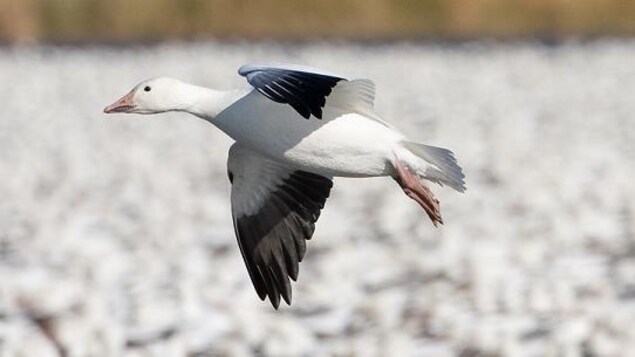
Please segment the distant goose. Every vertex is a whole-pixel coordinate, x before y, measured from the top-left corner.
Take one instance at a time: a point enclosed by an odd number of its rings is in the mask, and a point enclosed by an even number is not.
[[[252,282],[261,300],[268,296],[274,307],[278,308],[281,295],[287,304],[291,304],[291,285],[289,279],[297,280],[300,261],[306,252],[306,241],[313,236],[314,226],[329,194],[334,176],[351,177],[391,176],[406,194],[423,208],[435,226],[442,221],[438,201],[423,180],[449,186],[462,193],[465,189],[464,175],[451,151],[410,141],[401,133],[381,119],[374,111],[375,83],[366,79],[351,80],[313,68],[291,65],[245,65],[237,71],[254,87],[240,90],[222,91],[191,85],[171,78],[158,78],[142,82],[120,99],[103,110],[107,113],[128,113],[151,114],[172,111],[188,112],[214,124],[236,141],[229,150],[228,175],[232,184],[231,201],[234,227],[242,255]]]

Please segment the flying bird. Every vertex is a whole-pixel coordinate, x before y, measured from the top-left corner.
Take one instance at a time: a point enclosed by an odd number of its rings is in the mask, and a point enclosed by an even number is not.
[[[375,84],[367,79],[352,79],[313,68],[294,65],[244,65],[238,71],[251,85],[243,89],[221,91],[194,85],[166,77],[151,79],[138,84],[127,94],[104,109],[104,113],[125,113],[152,114],[174,111],[187,112],[212,123],[236,141],[229,150],[227,172],[231,186],[231,205],[234,229],[247,270],[257,294],[263,301],[268,297],[274,308],[278,308],[282,297],[287,304],[291,303],[291,280],[296,281],[301,263],[306,251],[306,241],[312,237],[317,220],[333,185],[332,177],[392,177],[409,197],[422,207],[435,226],[443,223],[438,200],[427,186],[426,181],[448,186],[459,192],[465,192],[464,175],[452,152],[446,149],[414,142],[381,118],[374,110]]]

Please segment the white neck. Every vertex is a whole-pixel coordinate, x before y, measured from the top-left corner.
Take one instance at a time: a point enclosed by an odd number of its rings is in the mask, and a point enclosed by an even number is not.
[[[221,91],[189,84],[180,82],[176,90],[174,99],[178,104],[176,110],[190,113],[208,121],[212,121],[216,116],[245,94],[240,90]]]

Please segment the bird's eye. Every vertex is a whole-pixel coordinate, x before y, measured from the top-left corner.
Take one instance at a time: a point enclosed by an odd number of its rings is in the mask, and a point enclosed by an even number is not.
[[[144,91],[148,92],[151,91],[151,87],[149,86],[145,86]]]

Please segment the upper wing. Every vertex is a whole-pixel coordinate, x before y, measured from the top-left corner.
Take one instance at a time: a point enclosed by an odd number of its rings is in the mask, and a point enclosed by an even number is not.
[[[234,144],[230,150],[228,162],[228,174],[232,184],[231,201],[234,226],[241,252],[253,284],[262,301],[268,296],[274,307],[278,309],[281,294],[288,305],[291,301],[291,286],[288,278],[297,279],[300,262],[306,250],[305,240],[310,239],[314,231],[314,224],[317,220],[332,187],[332,180],[316,174],[292,169]]]
[[[309,119],[312,113],[318,119],[322,119],[322,109],[326,103],[326,98],[339,81],[348,81],[339,76],[308,67],[289,65],[272,66],[266,65],[246,65],[237,70],[239,74],[246,77],[248,82],[264,95],[276,102],[289,104],[304,118]]]

